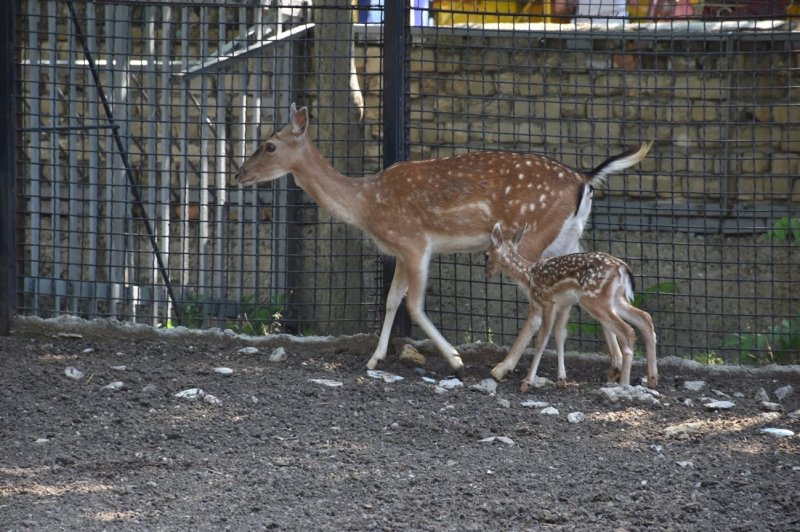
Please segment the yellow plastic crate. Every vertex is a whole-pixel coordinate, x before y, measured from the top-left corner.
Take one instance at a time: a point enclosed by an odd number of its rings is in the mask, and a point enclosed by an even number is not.
[[[519,0],[432,0],[431,8],[435,15],[436,25],[471,24],[480,24],[504,22],[513,22],[520,9]]]

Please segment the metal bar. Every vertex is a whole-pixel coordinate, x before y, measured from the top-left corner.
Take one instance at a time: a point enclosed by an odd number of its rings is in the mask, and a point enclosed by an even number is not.
[[[34,132],[62,132],[92,130],[110,129],[114,130],[119,129],[119,124],[112,124],[110,125],[80,125],[60,126],[40,127],[22,128],[18,130],[23,133]]]
[[[186,78],[209,73],[209,72],[230,66],[228,63],[247,58],[252,55],[260,53],[262,49],[277,45],[301,35],[314,27],[314,23],[309,23],[293,27],[274,36],[263,40],[259,38],[257,43],[248,46],[241,50],[236,51],[224,56],[218,57],[205,61],[199,65],[188,69],[185,71],[173,74],[173,76]]]
[[[385,5],[384,20],[384,46],[383,125],[384,129],[383,152],[383,164],[385,169],[396,162],[406,160],[408,153],[407,126],[407,101],[408,73],[406,52],[409,35],[409,15],[405,2],[389,2]],[[398,309],[392,333],[397,336],[409,336],[411,332],[411,321],[406,307],[404,305]],[[394,275],[395,263],[393,259],[384,258],[383,297],[385,301],[389,291],[391,280]]]
[[[99,160],[96,164],[94,160],[89,163],[88,174],[88,198],[86,202],[88,217],[87,243],[88,247],[88,263],[86,267],[86,279],[97,280],[98,250],[98,218],[100,210],[100,177]],[[96,6],[91,2],[86,4],[87,32],[87,44],[90,50],[97,50],[96,33]],[[88,318],[95,318],[98,314],[98,295],[92,291],[87,297],[88,301]],[[100,154],[100,142],[99,135],[100,127],[98,126],[95,133],[91,135],[89,145],[90,154]],[[99,112],[96,105],[89,104],[87,111],[89,122],[97,122],[99,118]],[[88,102],[97,102],[97,87],[90,83],[87,88]],[[96,286],[92,282],[90,286]],[[119,127],[115,124],[113,128]]]
[[[0,227],[4,228],[0,233],[0,300],[0,335],[10,335],[11,319],[16,313],[17,254],[16,243],[16,209],[15,132],[17,95],[15,89],[16,84],[14,43],[15,29],[15,10],[16,2],[1,2],[0,7],[0,26],[5,37],[0,38],[0,91]]]
[[[24,274],[29,274],[36,279],[40,279],[41,249],[41,153],[42,137],[40,133],[32,134],[30,139],[31,159],[26,177],[28,202],[28,209],[30,213],[30,225],[28,239],[30,247],[30,254],[29,267],[24,269]],[[42,118],[40,97],[41,91],[41,84],[40,67],[32,67],[29,76],[30,84],[29,91],[33,96],[30,100],[30,120],[40,123]],[[40,4],[35,1],[28,16],[28,48],[32,58],[37,59],[41,57],[41,52],[38,41],[38,33],[37,29],[41,18]],[[35,289],[28,292],[32,294],[30,306],[26,306],[35,313],[39,313],[39,291]]]
[[[51,225],[50,229],[52,236],[51,248],[52,252],[52,277],[61,278],[61,258],[62,238],[60,206],[61,188],[61,178],[63,167],[60,163],[60,139],[58,134],[54,132],[50,137],[50,162],[51,170],[50,189]],[[50,122],[54,125],[59,123],[59,103],[58,96],[59,68],[57,64],[58,48],[55,38],[49,51],[53,60],[49,72],[50,80]],[[57,5],[54,1],[47,4],[48,31],[49,35],[57,36]],[[57,316],[61,311],[62,297],[65,293],[66,284],[60,282],[54,298],[53,310]]]
[[[139,188],[132,173],[125,149],[117,129],[113,129],[113,137],[123,163],[129,183],[131,192],[135,201],[141,209],[141,218],[144,224],[168,293],[175,307],[176,316],[180,316],[180,308],[173,292],[168,273],[162,259],[160,249],[148,217],[145,205],[142,200]],[[68,6],[75,25],[76,35],[82,46],[100,96],[107,119],[113,124],[114,116],[102,86],[94,60],[87,46],[86,41],[76,14],[73,0],[68,0]]]

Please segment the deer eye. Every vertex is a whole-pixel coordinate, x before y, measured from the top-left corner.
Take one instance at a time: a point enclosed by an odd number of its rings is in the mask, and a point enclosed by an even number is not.
[[[265,144],[265,148],[267,152],[273,152],[277,149],[276,148],[275,144],[268,142]]]

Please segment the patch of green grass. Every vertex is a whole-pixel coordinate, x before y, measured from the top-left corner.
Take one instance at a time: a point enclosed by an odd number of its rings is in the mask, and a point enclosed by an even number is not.
[[[772,229],[766,233],[767,238],[774,240],[787,242],[800,243],[800,218],[794,218],[786,216],[775,221]]]
[[[285,310],[288,298],[286,294],[279,294],[267,302],[257,302],[254,295],[244,296],[241,301],[242,307],[242,312],[238,317],[236,321],[229,324],[228,328],[238,333],[255,336],[262,336],[279,333],[283,330],[282,320],[285,314]]]
[[[757,365],[773,363],[778,364],[795,364],[800,362],[800,319],[795,318],[791,319],[784,319],[763,332],[757,332],[733,333],[725,339],[723,346],[730,349],[736,349],[739,354],[739,362],[743,364]]]

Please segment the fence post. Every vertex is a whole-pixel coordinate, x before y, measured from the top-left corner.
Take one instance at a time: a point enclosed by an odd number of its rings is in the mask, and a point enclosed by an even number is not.
[[[396,162],[407,160],[408,146],[406,121],[407,115],[407,83],[408,79],[406,47],[409,31],[409,12],[407,2],[403,1],[385,2],[384,21],[384,55],[383,59],[384,75],[383,98],[383,168],[387,168]],[[404,304],[398,309],[393,328],[393,336],[411,336],[411,320]],[[388,294],[395,267],[395,260],[384,256],[383,281],[382,291],[384,302]]]
[[[16,214],[15,137],[17,123],[15,111],[16,98],[15,83],[15,56],[14,49],[15,23],[15,8],[17,1],[0,2],[0,35],[4,35],[0,40],[0,335],[10,334],[11,319],[16,313]]]

